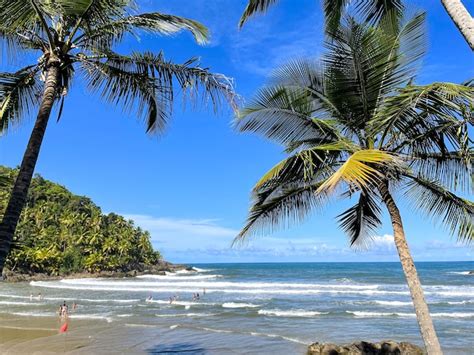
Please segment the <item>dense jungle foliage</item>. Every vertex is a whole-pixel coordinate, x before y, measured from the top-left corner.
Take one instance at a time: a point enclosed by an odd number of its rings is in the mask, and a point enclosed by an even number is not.
[[[29,192],[27,204],[23,212],[15,235],[13,248],[7,262],[7,268],[12,271],[55,275],[82,272],[117,271],[128,271],[133,270],[144,264],[149,265],[157,263],[160,259],[160,254],[152,249],[149,233],[135,226],[133,222],[113,213],[104,215],[99,207],[86,197],[74,195],[64,187],[36,175],[33,181]],[[18,170],[0,167],[0,219],[8,201],[8,197]]]

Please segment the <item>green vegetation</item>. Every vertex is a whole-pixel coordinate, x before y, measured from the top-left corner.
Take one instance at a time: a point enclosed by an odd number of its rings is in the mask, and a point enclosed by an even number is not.
[[[86,197],[74,195],[64,187],[44,179],[37,175],[32,181],[26,205],[22,213],[14,239],[13,247],[6,264],[9,270],[20,272],[46,273],[52,275],[80,272],[119,271],[128,271],[136,269],[144,264],[149,265],[157,263],[160,259],[160,254],[154,251],[150,242],[150,235],[122,217],[113,213],[106,215],[102,214],[101,209]],[[0,200],[0,212],[4,211],[10,192],[18,171],[4,167],[0,167]]]
[[[11,73],[0,73],[0,134],[5,134],[11,126],[21,123],[28,114],[38,113],[20,168],[0,224],[0,274],[10,251],[16,228],[27,199],[27,195],[48,123],[54,106],[58,105],[58,121],[61,116],[72,83],[81,77],[91,94],[100,96],[104,101],[115,105],[143,120],[148,134],[160,134],[165,131],[172,114],[176,92],[180,92],[183,98],[212,107],[216,112],[225,102],[235,109],[235,95],[231,81],[225,76],[200,67],[197,59],[193,57],[180,65],[166,59],[163,53],[133,52],[126,55],[116,52],[116,47],[126,38],[135,39],[143,32],[156,35],[171,35],[184,30],[190,32],[199,44],[208,42],[209,34],[207,28],[198,22],[187,18],[155,12],[138,14],[138,3],[134,0],[0,0],[0,40],[6,53],[21,53],[16,59],[29,52],[24,58],[34,58],[30,65]]]

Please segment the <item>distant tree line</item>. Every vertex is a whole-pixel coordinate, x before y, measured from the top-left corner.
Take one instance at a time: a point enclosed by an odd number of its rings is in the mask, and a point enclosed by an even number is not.
[[[150,234],[123,217],[113,213],[104,215],[99,207],[86,197],[74,195],[64,187],[49,181],[38,175],[34,178],[28,194],[27,204],[23,211],[15,234],[13,247],[5,266],[12,271],[23,272],[45,273],[53,275],[81,272],[120,271],[130,271],[144,264],[156,264],[161,258],[160,253],[154,251],[150,241]],[[18,171],[0,166],[0,218],[7,204],[10,192]]]

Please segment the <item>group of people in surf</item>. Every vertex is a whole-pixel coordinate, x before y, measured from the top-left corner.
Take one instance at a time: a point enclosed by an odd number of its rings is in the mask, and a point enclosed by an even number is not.
[[[69,307],[66,302],[65,300],[63,303],[63,304],[60,305],[58,310],[58,314],[60,318],[67,318],[69,314]],[[77,308],[77,304],[74,302],[73,301],[72,307],[72,311],[75,311]]]
[[[30,294],[30,301],[33,301],[34,299],[39,300],[43,300],[44,297],[43,297],[42,293],[38,293],[38,295],[37,296],[33,296],[33,294]]]
[[[175,295],[169,297],[169,304],[173,304],[175,302],[179,299],[179,296],[175,294]],[[199,292],[195,293],[193,293],[192,300],[193,301],[199,301],[201,298],[201,296]],[[145,301],[148,302],[153,302],[153,296],[151,295],[149,295],[146,299]],[[202,294],[203,296],[206,294],[206,290],[204,287]]]

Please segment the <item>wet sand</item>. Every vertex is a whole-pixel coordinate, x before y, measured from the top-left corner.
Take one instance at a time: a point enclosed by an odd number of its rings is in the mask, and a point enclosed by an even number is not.
[[[2,315],[0,318],[0,342],[1,354],[43,354],[73,352],[90,345],[89,334],[93,334],[93,329],[98,326],[95,322],[79,321],[74,321],[74,329],[65,333],[60,334],[59,329],[62,324],[60,320],[53,317],[38,318],[16,317]]]

